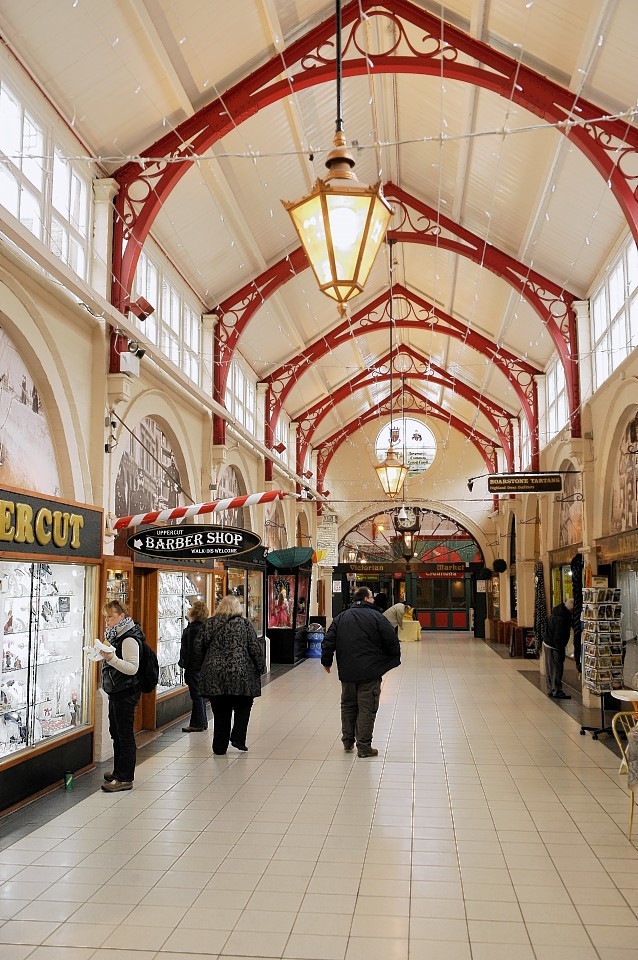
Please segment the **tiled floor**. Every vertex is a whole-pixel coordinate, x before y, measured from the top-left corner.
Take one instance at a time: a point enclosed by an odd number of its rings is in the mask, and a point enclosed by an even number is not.
[[[403,665],[386,677],[376,728],[377,759],[361,760],[343,752],[339,737],[339,682],[312,659],[264,687],[249,729],[250,752],[213,758],[209,733],[176,736],[141,754],[135,791],[118,795],[91,793],[0,852],[0,960],[193,960],[197,958],[298,958],[302,960],[501,960],[638,960],[638,850],[625,837],[628,800],[616,757],[599,742],[580,736],[578,724],[518,673],[522,662],[500,659],[483,642],[445,633],[403,647]]]

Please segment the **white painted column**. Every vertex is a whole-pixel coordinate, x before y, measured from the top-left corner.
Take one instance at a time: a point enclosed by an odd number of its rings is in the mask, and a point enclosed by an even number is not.
[[[93,288],[106,299],[110,301],[111,295],[113,233],[114,211],[113,199],[119,191],[119,183],[112,178],[93,179],[92,183],[94,202],[93,229],[93,238],[90,268],[90,283]]]

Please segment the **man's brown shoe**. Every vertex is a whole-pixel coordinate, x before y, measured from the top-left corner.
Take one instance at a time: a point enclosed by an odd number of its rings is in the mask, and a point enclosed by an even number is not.
[[[133,781],[124,781],[114,780],[111,782],[102,784],[101,789],[106,792],[117,792],[129,790],[132,790],[133,786]]]
[[[349,752],[353,751],[354,747],[354,743],[352,742],[345,742],[344,741],[343,746],[344,751]]]
[[[188,726],[182,728],[182,732],[190,733],[191,732],[202,732],[208,729],[204,726],[199,727],[195,726]]]
[[[113,771],[106,773],[104,773],[104,780],[109,783],[113,782],[116,779],[114,775]]]
[[[360,758],[369,758],[378,756],[378,750],[374,748],[370,747],[362,747],[358,748],[357,755]]]

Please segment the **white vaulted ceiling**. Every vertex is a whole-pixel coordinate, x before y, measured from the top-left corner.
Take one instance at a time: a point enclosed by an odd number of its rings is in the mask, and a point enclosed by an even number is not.
[[[374,57],[394,43],[397,26],[389,17],[369,16],[360,32],[369,60],[368,75],[344,78],[344,112],[347,140],[354,142],[359,180],[390,182],[580,298],[586,294],[627,225],[618,203],[593,165],[569,138],[534,114],[491,91],[439,75],[374,73]],[[284,78],[290,45],[335,13],[333,1],[317,0],[0,0],[0,30],[6,43],[109,176],[131,157],[146,156],[157,141],[278,54]],[[298,246],[280,199],[297,199],[324,173],[323,160],[331,144],[335,117],[334,81],[298,91],[291,80],[289,95],[233,127],[180,181],[167,198],[150,231],[209,311]],[[634,0],[414,0],[414,5],[599,106],[602,113],[622,113],[635,104],[638,88],[638,3]],[[504,280],[465,257],[434,247],[405,242],[394,247],[396,282],[542,371],[556,350],[536,313]],[[261,380],[342,321],[333,303],[319,293],[308,269],[279,288],[256,313],[239,342],[239,350]],[[471,346],[427,327],[407,330],[397,325],[396,341],[430,359],[515,416],[521,403],[503,375]],[[292,420],[389,350],[388,333],[368,328],[365,335],[330,351],[297,380],[284,405]],[[315,444],[361,414],[390,391],[387,383],[351,394],[322,421]],[[420,390],[452,414],[488,434],[492,428],[472,404],[449,389],[423,383]],[[354,314],[389,287],[388,250],[382,252],[363,295],[351,304]],[[423,31],[409,26],[404,39],[420,49]],[[358,0],[344,0],[344,9],[358,6]],[[370,429],[361,432],[366,451]],[[474,68],[470,56],[459,60]]]

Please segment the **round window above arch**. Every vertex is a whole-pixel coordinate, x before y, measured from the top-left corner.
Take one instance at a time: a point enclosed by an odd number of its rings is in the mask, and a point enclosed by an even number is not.
[[[384,460],[391,444],[396,453],[403,456],[405,464],[408,468],[408,477],[415,477],[427,471],[434,461],[437,450],[437,443],[434,434],[424,421],[409,417],[399,417],[383,427],[376,438],[375,450],[379,463]]]

